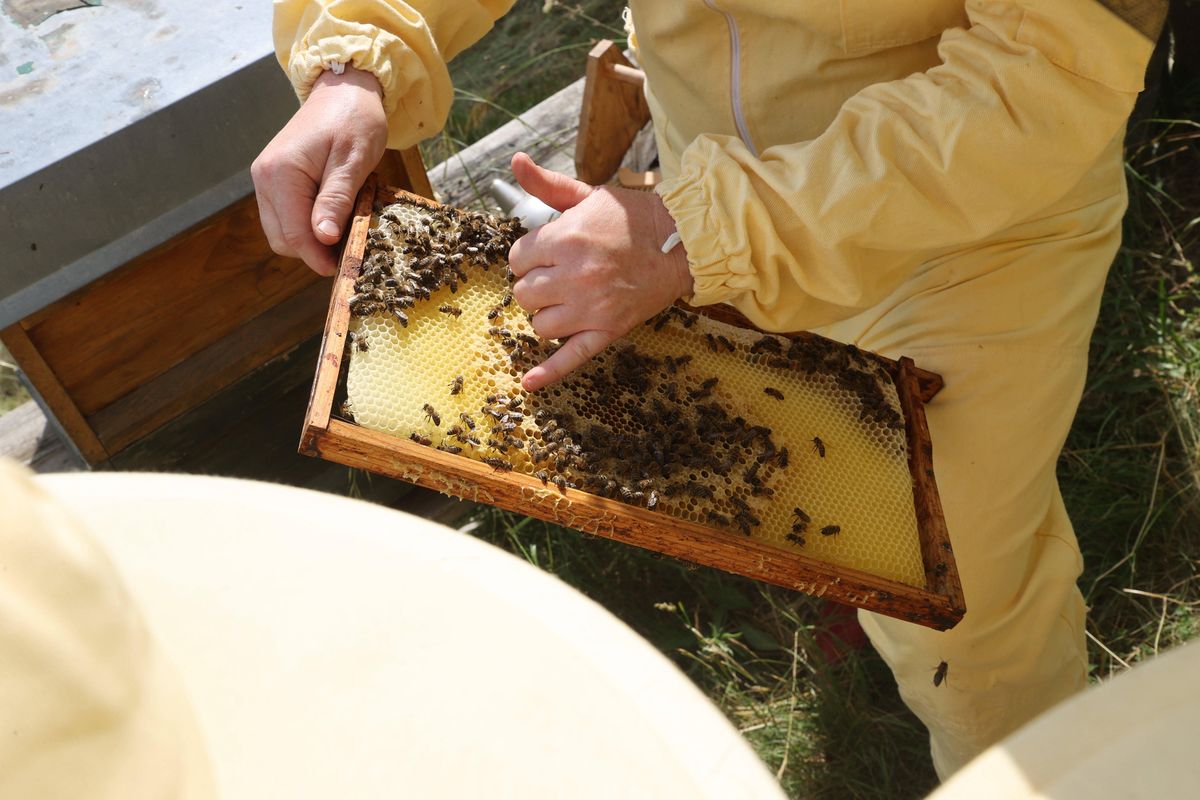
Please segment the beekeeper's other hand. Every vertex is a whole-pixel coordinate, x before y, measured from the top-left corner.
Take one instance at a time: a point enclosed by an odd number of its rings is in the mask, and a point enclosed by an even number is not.
[[[513,288],[514,297],[524,309],[536,313],[531,324],[543,339],[566,339],[561,348],[543,363],[527,371],[521,383],[530,392],[557,381],[592,358],[612,342],[682,297],[692,294],[692,278],[682,244],[663,254],[661,247],[676,228],[661,199],[653,193],[591,186],[538,166],[522,152],[512,158],[513,174],[525,190],[563,213],[559,218],[523,236],[511,247],[509,266],[518,279]]]
[[[320,275],[331,276],[336,270],[334,246],[339,240],[348,222],[358,190],[382,157],[388,134],[380,84],[373,74],[347,66],[341,75],[326,71],[315,82],[305,103],[260,154],[251,167],[263,229],[273,250],[279,255],[299,258]]]

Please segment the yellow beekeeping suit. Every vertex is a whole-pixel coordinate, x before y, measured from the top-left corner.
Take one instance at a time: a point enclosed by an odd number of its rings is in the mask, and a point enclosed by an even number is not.
[[[1120,143],[1166,3],[1138,3],[1152,20],[1148,36],[1095,0],[850,0],[783,3],[766,0],[644,0],[630,5],[665,180],[657,189],[677,223],[695,279],[694,304],[730,302],[764,330],[810,330],[890,356],[906,355],[945,377],[946,387],[928,408],[936,472],[966,596],[967,616],[953,631],[941,633],[865,613],[861,622],[893,670],[905,701],[929,727],[935,766],[943,777],[1043,710],[1083,687],[1086,674],[1079,550],[1056,484],[1055,465],[1083,387],[1088,343],[1126,202]],[[286,0],[277,4],[276,48],[302,95],[323,66],[344,61],[375,72],[384,86],[392,147],[411,144],[441,127],[451,97],[444,61],[485,31],[504,3]],[[950,664],[946,682],[932,685],[940,661]]]

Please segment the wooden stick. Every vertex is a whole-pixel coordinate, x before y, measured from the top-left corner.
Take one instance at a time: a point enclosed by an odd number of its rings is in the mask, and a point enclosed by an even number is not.
[[[920,392],[913,362],[909,357],[902,357],[899,361],[897,388],[905,418],[909,464],[913,481],[914,503],[927,587],[933,592],[948,599],[951,607],[960,616],[965,613],[965,601],[934,475],[931,439],[923,406],[919,400]]]
[[[306,429],[327,427],[332,409],[333,398],[341,370],[350,316],[349,300],[353,293],[353,285],[360,272],[378,181],[377,177],[373,172],[365,182],[357,197],[353,221],[340,260],[339,270],[334,283],[322,345],[305,422]]]
[[[645,73],[640,69],[620,63],[612,63],[605,66],[613,79],[625,83],[636,86],[640,88],[644,85],[645,79]]]

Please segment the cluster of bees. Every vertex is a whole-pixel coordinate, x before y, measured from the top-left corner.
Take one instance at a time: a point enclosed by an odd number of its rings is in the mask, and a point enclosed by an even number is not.
[[[449,207],[429,208],[428,230],[421,232],[411,230],[394,210],[385,208],[379,215],[379,225],[368,230],[367,251],[349,304],[352,315],[364,316],[380,313],[391,315],[405,328],[409,321],[407,310],[445,285],[453,294],[467,281],[470,268],[488,270],[494,262],[505,261],[512,245],[525,231],[517,218],[501,219],[486,215],[465,213]],[[457,316],[455,306],[444,304],[441,311]],[[365,340],[355,344],[365,350]]]
[[[618,344],[556,385],[558,390],[526,395],[517,388],[487,395],[477,412],[442,416],[435,397],[423,405],[422,414],[440,432],[436,446],[428,431],[411,433],[412,441],[456,455],[472,455],[501,473],[520,468],[561,491],[576,489],[652,510],[691,510],[709,525],[748,536],[763,523],[759,516],[775,494],[775,484],[797,457],[825,459],[827,444],[817,435],[801,455],[778,443],[771,428],[739,415],[725,403],[719,377],[696,374],[691,355],[651,355],[630,343]],[[408,310],[445,286],[454,295],[475,270],[487,271],[493,263],[506,263],[509,247],[524,232],[518,222],[444,208],[432,211],[425,231],[405,227],[401,218],[385,207],[379,215],[379,227],[368,232],[367,253],[349,305],[354,315],[389,314],[407,328]],[[764,335],[747,349],[750,357],[779,369],[828,374],[859,400],[861,419],[902,431],[903,420],[887,401],[874,365],[854,347],[821,340]],[[486,336],[505,354],[515,374],[544,361],[559,345],[524,332],[518,321],[524,316],[509,292],[488,311]],[[814,520],[797,506],[785,540],[803,547]],[[696,315],[672,306],[646,323],[658,331],[673,319],[686,329],[695,325]],[[709,333],[702,339],[710,351],[735,353],[739,348],[726,336]],[[461,395],[466,380],[461,374],[448,382],[447,396]],[[450,302],[439,305],[440,312],[456,319],[463,312]],[[786,400],[783,391],[766,385],[762,393],[778,402]],[[823,537],[838,536],[841,525],[813,528]],[[352,337],[351,346],[366,350],[366,339]]]

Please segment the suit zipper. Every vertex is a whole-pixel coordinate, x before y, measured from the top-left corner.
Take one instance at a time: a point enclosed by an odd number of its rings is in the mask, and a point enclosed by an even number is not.
[[[757,157],[758,153],[750,138],[742,107],[740,87],[740,39],[737,23],[732,14],[721,9],[715,4],[714,0],[704,0],[705,5],[711,9],[723,15],[726,21],[730,39],[731,67],[731,102],[733,118],[740,138],[751,154]]]

